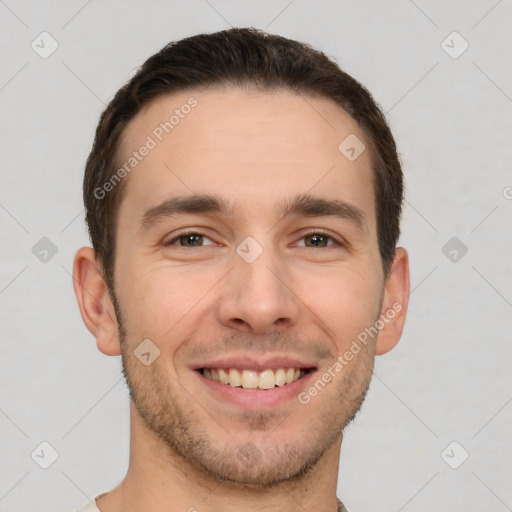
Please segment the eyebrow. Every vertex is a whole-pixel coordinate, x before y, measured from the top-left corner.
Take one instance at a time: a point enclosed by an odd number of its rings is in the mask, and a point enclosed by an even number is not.
[[[219,196],[204,194],[206,195],[195,195],[179,196],[170,198],[158,205],[147,210],[143,216],[141,222],[141,228],[147,229],[160,219],[186,213],[224,213],[229,215],[234,213],[234,205],[227,200]]]
[[[232,202],[222,196],[203,194],[172,197],[149,209],[144,214],[140,222],[142,230],[148,229],[159,220],[181,214],[203,214],[207,213],[222,214],[229,216],[234,216],[236,208]],[[328,216],[351,221],[358,227],[366,231],[369,230],[363,212],[355,206],[342,200],[316,197],[309,194],[302,194],[288,200],[283,201],[276,206],[276,212],[280,220],[288,216],[295,215],[310,217]]]
[[[291,200],[282,202],[277,208],[277,212],[280,218],[292,215],[311,217],[329,216],[344,220],[348,220],[356,224],[358,228],[368,231],[368,227],[366,221],[364,213],[357,207],[345,201],[336,199],[328,199],[316,197],[309,194],[303,194],[295,197]]]

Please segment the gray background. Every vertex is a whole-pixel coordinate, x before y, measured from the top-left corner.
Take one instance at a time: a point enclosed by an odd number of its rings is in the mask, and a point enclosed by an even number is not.
[[[510,173],[511,155],[512,95],[510,1],[395,1],[375,2],[207,0],[154,2],[81,0],[44,2],[0,0],[1,87],[1,167],[0,220],[2,230],[0,284],[2,338],[0,360],[0,511],[69,511],[121,481],[128,462],[128,398],[118,359],[101,355],[79,316],[70,276],[74,251],[87,242],[80,191],[83,169],[100,111],[138,65],[172,39],[239,26],[253,26],[307,42],[336,58],[341,67],[365,84],[387,113],[402,156],[408,186],[401,242],[410,252],[412,285],[410,311],[403,338],[395,350],[377,360],[371,391],[360,415],[349,429],[343,445],[338,493],[351,511],[512,511],[511,462],[512,379],[510,369],[512,177]],[[30,455],[45,440],[59,453],[49,469],[42,469]],[[45,60],[31,48],[32,41],[48,51],[51,41],[38,35],[45,30],[58,42],[58,49]],[[45,236],[55,245],[58,253],[45,252]],[[43,448],[44,455],[35,460],[50,462],[51,450]],[[466,40],[470,47],[460,56]]]

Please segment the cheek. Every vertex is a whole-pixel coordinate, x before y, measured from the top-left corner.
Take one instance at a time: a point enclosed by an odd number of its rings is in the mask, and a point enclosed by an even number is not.
[[[156,342],[175,337],[192,322],[197,322],[196,316],[203,305],[203,300],[211,289],[219,279],[216,272],[204,272],[199,275],[191,273],[187,265],[181,269],[176,267],[170,267],[164,264],[140,265],[133,264],[127,270],[126,276],[130,276],[122,287],[123,307],[126,312],[125,323],[130,336],[137,337],[153,337]]]
[[[330,338],[334,340],[339,351],[345,347],[366,328],[374,324],[379,314],[380,300],[382,295],[380,282],[371,267],[364,269],[347,268],[338,269],[330,272],[303,277],[302,291],[299,296],[307,298],[304,302],[320,321]]]

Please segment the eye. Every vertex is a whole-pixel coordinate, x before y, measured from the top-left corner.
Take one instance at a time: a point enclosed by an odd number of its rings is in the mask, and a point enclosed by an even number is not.
[[[203,234],[194,232],[179,235],[164,243],[165,246],[169,246],[176,245],[183,247],[201,247],[207,245],[215,245],[215,243],[209,238]],[[208,241],[211,243],[204,243]]]
[[[337,241],[332,237],[328,235],[321,232],[313,232],[303,236],[299,241],[304,241],[304,244],[299,243],[298,245],[303,247],[316,248],[325,248],[325,247],[338,245],[339,247],[345,245]]]

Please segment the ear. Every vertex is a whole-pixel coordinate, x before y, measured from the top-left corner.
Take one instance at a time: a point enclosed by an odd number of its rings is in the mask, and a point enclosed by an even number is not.
[[[386,281],[384,294],[380,318],[381,323],[376,348],[376,355],[384,354],[391,350],[398,342],[401,336],[406,317],[410,288],[409,265],[407,251],[403,248],[396,248],[391,271]]]
[[[101,266],[97,260],[94,249],[89,247],[83,247],[75,254],[73,270],[73,283],[82,319],[87,328],[96,338],[98,349],[106,355],[121,355],[121,350],[114,307],[110,298],[107,287],[100,272]]]

